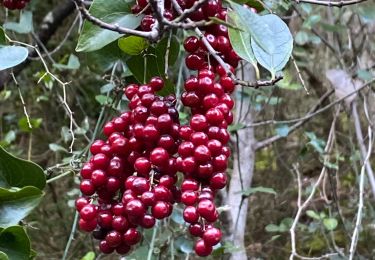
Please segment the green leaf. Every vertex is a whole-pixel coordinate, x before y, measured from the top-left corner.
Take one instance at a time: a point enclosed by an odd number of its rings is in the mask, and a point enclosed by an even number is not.
[[[95,260],[96,255],[95,254],[95,253],[91,251],[87,253],[86,254],[85,256],[80,259],[82,260]]]
[[[39,128],[42,122],[42,118],[32,119],[30,118],[29,120],[32,128],[29,127],[29,124],[27,119],[26,116],[23,116],[18,122],[19,129],[23,132],[27,132],[28,133],[33,131],[34,130]]]
[[[0,260],[9,260],[8,256],[4,253],[5,252],[0,251]]]
[[[268,224],[265,228],[266,231],[269,232],[279,232],[280,230],[279,231],[279,226],[274,224]]]
[[[307,32],[303,31],[300,31],[296,34],[295,39],[296,44],[300,45],[304,45],[308,43],[309,41],[309,34]]]
[[[97,95],[95,98],[98,103],[103,106],[104,105],[106,105],[112,103],[113,99],[110,97],[108,97],[104,95]]]
[[[30,260],[31,251],[29,238],[25,231],[22,227],[18,226],[13,226],[0,231],[0,251],[6,254],[10,260]],[[0,257],[1,260],[1,254]]]
[[[253,41],[264,51],[268,53],[273,53],[275,48],[272,28],[269,27],[274,25],[267,24],[262,17],[253,12],[248,8],[230,1],[230,5],[239,17],[241,22],[249,32],[251,36]]]
[[[288,61],[291,55],[293,47],[293,38],[291,33],[287,25],[277,16],[273,14],[269,14],[261,17],[261,19],[264,24],[268,24],[272,31],[272,34],[270,38],[265,38],[270,36],[266,35],[261,39],[264,41],[270,41],[275,43],[275,48],[272,49],[272,51],[265,51],[252,37],[251,43],[253,50],[255,56],[258,62],[265,68],[271,72],[273,79],[275,76],[276,72],[281,71],[284,67]]]
[[[309,144],[318,152],[322,154],[324,151],[325,141],[321,139],[317,138],[317,136],[312,132],[306,132],[305,134],[310,140]]]
[[[313,27],[318,23],[320,22],[321,18],[321,16],[319,15],[310,15],[312,16],[308,16],[308,17],[304,22],[302,26],[304,26],[302,27],[310,30]]]
[[[259,187],[249,188],[243,191],[242,194],[245,196],[250,196],[250,195],[258,192],[271,194],[276,195],[277,195],[277,193],[273,188],[269,188],[260,186]]]
[[[358,8],[358,12],[360,15],[362,19],[365,23],[370,23],[374,21],[375,19],[375,5],[370,3],[362,3]]]
[[[9,189],[0,188],[0,227],[7,227],[18,224],[18,222],[25,218],[40,202],[43,196],[43,192],[39,189],[31,186],[28,186],[21,189]]]
[[[155,55],[155,49],[151,48],[148,48],[148,53],[142,54],[144,55],[131,56],[126,62],[127,66],[139,83],[144,83],[145,81],[148,82],[152,77],[156,76],[163,75],[164,72],[159,70],[159,69]]]
[[[323,224],[328,231],[332,231],[332,230],[336,229],[337,225],[338,225],[338,221],[334,218],[326,218],[324,219],[323,220]]]
[[[306,213],[306,215],[310,217],[311,218],[318,220],[319,220],[321,219],[319,215],[319,214],[312,210],[307,210]]]
[[[122,52],[118,46],[117,42],[113,42],[99,50],[86,53],[86,62],[91,70],[100,74],[109,70],[111,70],[116,63],[125,63],[126,59],[126,56],[124,52]]]
[[[129,2],[122,0],[114,0],[110,1],[106,0],[94,0],[91,5],[89,10],[90,14],[98,18],[107,23],[114,24],[131,29],[138,27],[143,15],[137,16],[129,13]],[[99,26],[95,25],[88,21],[85,21],[80,35],[76,49],[77,52],[86,52],[98,50],[118,39],[123,36],[122,34],[105,29],[100,28]]]
[[[17,158],[12,155],[8,153],[0,146],[0,187],[7,188],[13,187],[17,187],[21,188],[27,186],[34,186],[42,190],[45,186],[46,182],[44,173],[41,167],[36,164],[32,162]]]
[[[68,150],[67,150],[63,147],[60,145],[55,143],[51,143],[50,145],[49,143],[49,149],[54,152],[63,152],[68,153]]]
[[[148,48],[149,44],[149,42],[145,39],[141,37],[135,36],[130,36],[126,37],[123,37],[118,40],[118,45],[121,50],[125,53],[129,55],[137,55],[141,54],[144,50]]]
[[[231,44],[234,50],[237,54],[238,56],[252,64],[255,67],[257,63],[251,47],[251,40],[250,42],[251,37],[249,32],[244,28],[246,28],[237,14],[233,11],[229,11],[228,13],[228,17],[229,21],[237,26],[237,27],[242,29],[242,31],[237,29],[229,28],[228,29],[229,36]]]
[[[72,54],[69,57],[68,63],[66,64],[53,64],[54,67],[60,70],[74,70],[79,69],[80,65],[80,61],[79,61],[78,57]]]
[[[4,30],[0,25],[0,45],[5,45],[6,43],[6,39]]]
[[[23,47],[17,46],[0,46],[0,71],[3,70],[16,66],[25,61],[28,56],[28,49]]]
[[[372,73],[370,71],[361,69],[362,70],[358,70],[357,73],[358,78],[362,79],[363,80],[368,81],[372,79],[373,77]]]
[[[289,126],[285,124],[280,124],[276,129],[277,136],[278,135],[282,137],[284,137],[288,136],[289,132]]]
[[[180,50],[180,44],[176,36],[172,36],[169,41],[169,37],[166,37],[159,41],[155,49],[155,53],[158,67],[162,74],[160,75],[164,75],[165,67],[166,66],[165,61],[167,49],[169,43],[168,64],[169,66],[173,65],[176,63]]]
[[[111,83],[107,83],[109,84],[106,84],[100,88],[100,93],[102,94],[106,94],[111,91],[115,88],[115,85]]]
[[[24,11],[20,13],[20,18],[19,23],[12,22],[8,22],[3,25],[4,29],[6,29],[22,34],[26,34],[32,32],[33,30],[32,12],[28,11]]]

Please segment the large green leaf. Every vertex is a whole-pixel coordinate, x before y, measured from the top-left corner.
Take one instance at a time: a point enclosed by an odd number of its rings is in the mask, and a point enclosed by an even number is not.
[[[267,38],[262,38],[262,40],[267,41],[271,41],[275,43],[275,48],[271,51],[265,51],[260,44],[252,38],[251,43],[255,56],[258,62],[265,68],[270,71],[273,77],[275,76],[276,72],[281,71],[284,67],[288,61],[291,55],[293,47],[293,38],[291,33],[288,27],[278,16],[272,14],[261,16],[261,21],[265,24],[269,25],[272,31],[271,37]]]
[[[7,227],[18,224],[18,222],[25,218],[40,202],[43,196],[43,192],[35,187],[29,186],[21,189],[16,188],[8,189],[0,188],[0,227]]]
[[[228,18],[230,23],[233,23],[236,27],[240,28],[240,30],[232,28],[228,28],[229,36],[231,44],[234,50],[237,54],[238,56],[256,66],[257,61],[256,60],[252,50],[251,45],[250,39],[251,39],[250,33],[247,31],[246,27],[241,21],[241,20],[237,14],[238,13],[232,12],[234,11],[229,11],[228,14]]]
[[[8,260],[9,258],[8,257],[4,252],[0,251],[0,260]]]
[[[29,238],[25,231],[22,227],[18,226],[13,226],[0,231],[0,251],[4,253],[4,254],[0,254],[0,258],[2,260],[5,253],[10,260],[30,260],[31,250]]]
[[[21,188],[27,186],[34,186],[42,190],[45,186],[46,182],[44,173],[41,167],[36,164],[35,163],[18,158],[8,153],[0,146],[0,187],[4,188],[17,187]]]
[[[130,29],[134,29],[139,26],[142,16],[136,16],[129,13],[129,2],[122,0],[94,0],[91,5],[89,10],[90,14],[98,18],[107,23],[116,24],[120,26],[125,27]],[[84,51],[87,52],[96,50],[100,49],[124,35],[116,32],[101,28],[95,25],[88,21],[84,21],[84,25],[77,44],[76,51],[80,52]]]
[[[268,23],[265,23],[261,16],[251,11],[250,9],[238,4],[234,3],[235,2],[230,2],[231,6],[240,19],[240,21],[245,27],[250,34],[252,38],[252,40],[256,42],[265,52],[269,53],[273,53],[275,48],[277,45],[272,39],[273,35],[273,31]]]
[[[33,25],[32,16],[32,12],[28,11],[24,11],[20,13],[20,20],[18,23],[12,22],[8,22],[3,25],[4,28],[19,33],[23,34],[27,34],[33,31]]]
[[[20,46],[0,46],[0,71],[3,70],[16,66],[24,61],[25,61],[28,56],[28,49]]]

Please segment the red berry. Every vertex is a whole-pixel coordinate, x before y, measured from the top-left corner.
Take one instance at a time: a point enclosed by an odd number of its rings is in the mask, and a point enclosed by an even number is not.
[[[206,245],[203,239],[201,239],[197,241],[194,248],[195,252],[198,256],[205,257],[211,254],[213,249],[212,246]]]
[[[153,150],[150,155],[150,159],[151,163],[157,166],[162,166],[167,164],[169,159],[169,155],[167,151],[163,148],[158,147]]]
[[[120,245],[122,241],[122,237],[120,232],[116,231],[110,231],[105,238],[106,243],[107,241],[108,246],[112,247],[112,248],[116,247]]]
[[[139,217],[143,217],[145,213],[146,212],[145,207],[142,201],[138,199],[134,199],[132,200],[131,200],[126,204],[125,209],[126,213],[130,216]]]
[[[186,51],[191,53],[195,52],[198,48],[200,44],[198,43],[200,42],[198,38],[194,36],[189,36],[191,37],[186,38],[184,42],[184,47]]]
[[[191,223],[196,223],[198,221],[199,217],[199,215],[196,208],[193,206],[188,206],[184,209],[183,213],[183,217],[186,222]]]
[[[123,236],[123,240],[125,244],[129,245],[129,246],[137,244],[141,239],[141,235],[135,228],[131,228],[126,231],[126,232]]]
[[[167,202],[163,201],[158,201],[152,208],[152,215],[157,219],[162,219],[168,217],[171,213],[171,207]]]
[[[153,90],[154,91],[156,92],[161,90],[164,86],[164,80],[160,77],[154,77],[150,80],[149,84]]]

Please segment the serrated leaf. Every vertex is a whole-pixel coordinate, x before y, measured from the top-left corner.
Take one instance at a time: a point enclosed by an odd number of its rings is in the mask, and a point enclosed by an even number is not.
[[[21,188],[27,186],[34,186],[42,190],[45,186],[46,182],[44,173],[41,167],[34,163],[30,161],[28,161],[15,157],[7,152],[0,146],[0,187],[7,188],[13,187],[17,187]]]
[[[0,46],[0,71],[3,70],[16,66],[25,61],[29,54],[28,49],[20,46]]]
[[[29,260],[31,255],[31,247],[30,243],[29,238],[24,229],[20,226],[13,226],[5,229],[0,232],[0,251],[7,255],[10,260]]]
[[[241,20],[241,22],[249,32],[251,36],[253,41],[256,42],[259,47],[264,51],[268,53],[273,53],[276,47],[273,40],[273,33],[271,29],[269,24],[265,23],[261,16],[253,12],[248,8],[230,1],[230,4],[233,9]]]
[[[243,59],[249,62],[254,66],[256,66],[257,62],[254,55],[251,47],[251,43],[250,39],[251,39],[250,33],[245,29],[241,28],[246,28],[244,24],[241,21],[236,12],[230,11],[228,13],[228,18],[230,22],[234,24],[239,28],[242,29],[241,30],[230,28],[228,28],[229,38],[232,46],[237,55]]]
[[[263,23],[268,25],[272,32],[272,36],[266,35],[261,39],[264,41],[270,41],[275,43],[275,47],[270,51],[265,51],[252,37],[251,41],[251,45],[255,56],[258,62],[265,68],[271,72],[272,78],[276,77],[275,76],[276,72],[280,71],[284,68],[290,57],[292,52],[293,46],[293,38],[291,33],[287,25],[277,16],[273,14],[268,14],[270,15],[261,16],[261,20]]]
[[[28,11],[24,11],[20,13],[20,19],[18,23],[12,22],[8,22],[3,25],[4,29],[10,30],[21,34],[27,34],[33,31],[33,29],[32,12]]]
[[[0,188],[0,227],[8,227],[16,224],[27,216],[40,202],[43,196],[43,192],[39,189],[35,187],[28,186],[21,189],[8,189]]]
[[[323,224],[325,228],[329,231],[331,231],[335,229],[336,229],[337,225],[338,225],[338,221],[334,218],[327,218],[323,219]]]
[[[130,36],[126,37],[123,37],[118,40],[118,45],[121,50],[125,53],[129,55],[137,55],[141,54],[144,50],[148,48],[149,44],[149,42],[145,39],[141,37],[135,36]]]
[[[141,15],[137,16],[130,13],[130,7],[129,2],[121,0],[114,0],[110,1],[104,0],[94,0],[91,5],[89,10],[90,14],[101,19],[103,21],[107,23],[114,24],[131,29],[138,27],[143,16]],[[124,35],[116,32],[101,28],[88,21],[85,21],[80,35],[76,49],[77,52],[86,52],[98,50],[118,39]]]
[[[65,70],[74,70],[79,69],[80,65],[80,61],[79,61],[78,57],[72,54],[69,57],[68,63],[66,64],[53,64],[54,67],[61,70],[67,69]]]

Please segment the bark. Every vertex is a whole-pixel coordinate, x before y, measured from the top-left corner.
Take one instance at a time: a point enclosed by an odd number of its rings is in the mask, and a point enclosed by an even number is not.
[[[234,158],[234,167],[229,186],[228,195],[228,204],[231,208],[230,212],[232,241],[235,246],[239,248],[239,251],[233,252],[230,259],[243,260],[247,259],[245,247],[245,238],[248,206],[248,199],[243,197],[241,191],[250,188],[254,170],[255,158],[255,149],[254,149],[256,142],[253,128],[248,128],[238,131],[237,138],[237,149],[235,149]],[[236,102],[237,106],[236,111],[236,119],[241,119],[241,123],[247,125],[253,123],[253,115],[252,111],[248,112],[248,108],[250,107],[250,99],[247,97],[242,97],[242,100],[240,95],[236,95]],[[244,67],[245,72],[242,80],[250,81],[254,81],[254,75],[252,67],[249,64]],[[242,101],[242,109],[239,107]]]

